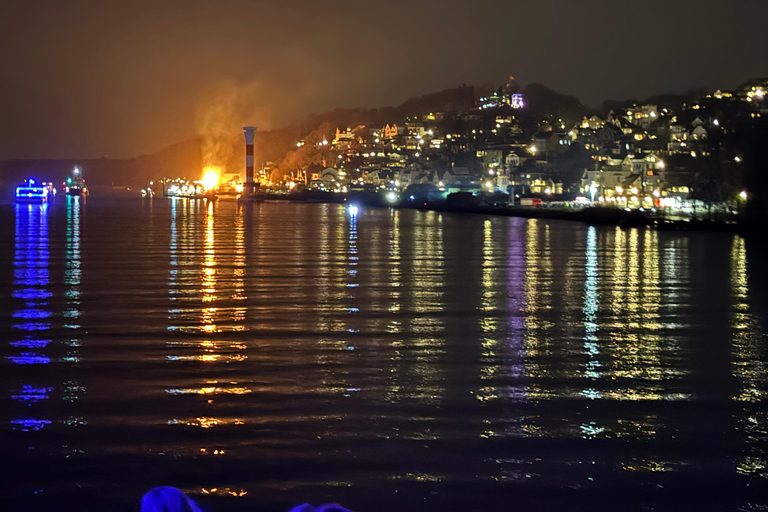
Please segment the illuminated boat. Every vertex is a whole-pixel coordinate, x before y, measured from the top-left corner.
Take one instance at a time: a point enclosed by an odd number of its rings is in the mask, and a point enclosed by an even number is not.
[[[64,189],[66,194],[72,196],[83,196],[88,194],[88,190],[84,179],[82,179],[80,168],[75,167],[73,171],[72,177],[69,177],[64,184]]]
[[[51,187],[44,183],[38,184],[33,178],[29,178],[23,185],[16,187],[15,194],[15,200],[17,203],[32,204],[43,204],[48,202],[51,191]]]

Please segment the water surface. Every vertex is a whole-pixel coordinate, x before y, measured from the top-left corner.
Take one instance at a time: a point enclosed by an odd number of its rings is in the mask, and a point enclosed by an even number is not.
[[[283,511],[296,503],[337,501],[358,512],[444,510],[766,510],[768,506],[768,347],[766,341],[768,250],[763,242],[731,234],[662,232],[543,220],[367,208],[352,219],[341,205],[269,203],[238,207],[236,203],[177,200],[113,200],[90,198],[42,206],[0,205],[0,455],[4,463],[3,494],[10,510],[135,510],[139,496],[153,485],[174,485],[190,492],[212,511]]]

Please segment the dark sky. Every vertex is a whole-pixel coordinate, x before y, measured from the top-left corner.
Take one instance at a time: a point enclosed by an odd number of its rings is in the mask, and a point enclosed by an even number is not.
[[[0,159],[55,157],[126,157],[153,151],[208,131],[239,131],[243,123],[254,123],[262,129],[282,126],[305,113],[341,107],[375,107],[398,104],[412,96],[465,84],[502,83],[511,73],[521,84],[539,82],[597,107],[605,99],[640,98],[664,92],[682,92],[693,87],[730,88],[753,76],[768,76],[766,44],[767,1],[670,0],[472,1],[280,1],[214,0],[49,1],[4,1],[0,7]]]

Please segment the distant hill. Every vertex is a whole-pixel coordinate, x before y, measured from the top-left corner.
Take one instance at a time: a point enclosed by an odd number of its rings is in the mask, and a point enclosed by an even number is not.
[[[63,182],[71,174],[74,167],[79,167],[90,188],[95,192],[105,193],[114,188],[123,190],[127,187],[137,189],[147,186],[150,181],[168,177],[186,177],[190,179],[198,179],[202,176],[203,163],[201,139],[192,139],[174,144],[154,153],[127,159],[111,159],[12,160],[0,161],[0,199],[11,200],[13,188],[27,178],[33,177],[41,181]],[[256,148],[256,162],[273,161],[282,157],[296,140],[296,135],[292,129],[257,132]],[[223,163],[229,168],[240,171],[244,165],[245,143],[242,135],[238,135],[223,143],[231,146],[229,161]]]
[[[109,190],[114,187],[120,188],[131,187],[142,188],[150,181],[167,176],[187,175],[198,177],[201,159],[199,140],[191,140],[175,144],[151,155],[144,155],[129,159],[72,159],[50,160],[14,160],[0,161],[0,197],[7,200],[10,196],[14,187],[27,178],[33,177],[41,181],[52,181],[57,184],[62,182],[71,174],[74,167],[79,167],[85,180],[91,189]]]
[[[475,87],[462,85],[456,88],[448,89],[438,92],[410,98],[396,107],[385,107],[377,109],[336,109],[330,112],[320,114],[316,113],[309,114],[304,120],[295,125],[300,133],[305,134],[310,132],[326,122],[336,127],[344,128],[361,124],[370,124],[376,126],[384,126],[385,124],[400,123],[409,117],[421,116],[434,112],[456,113],[473,108],[475,101]]]
[[[459,113],[473,107],[475,103],[475,87],[463,85],[453,89],[447,89],[439,92],[408,99],[396,108],[395,110],[401,118],[407,117],[422,116],[434,112],[443,112],[449,114]]]
[[[534,83],[526,86],[522,92],[524,96],[525,100],[527,114],[534,116],[541,116],[550,115],[564,120],[566,125],[575,123],[579,121],[586,115],[590,115],[593,109],[582,104],[576,96],[561,94],[541,84]]]
[[[107,191],[113,187],[122,188],[129,187],[137,189],[163,177],[186,177],[190,179],[200,179],[205,161],[201,139],[193,139],[174,144],[155,153],[124,159],[108,159],[16,160],[0,161],[0,192],[7,199],[9,190],[26,178],[32,176],[44,181],[62,182],[76,166],[80,167],[90,187]],[[257,131],[255,146],[255,163],[257,167],[266,162],[279,162],[296,142],[326,122],[332,129],[365,124],[375,126],[396,123],[432,112],[457,113],[473,108],[477,97],[492,92],[491,85],[475,86],[461,85],[455,88],[410,98],[397,106],[372,109],[336,109],[330,112],[309,114],[304,119],[285,128],[267,131]],[[526,114],[530,117],[549,113],[574,123],[590,110],[575,97],[560,94],[540,84],[530,84],[523,91],[527,103]],[[243,172],[245,143],[242,133],[217,142],[225,147],[226,162],[217,162],[231,172]]]
[[[643,100],[632,99],[620,100],[607,100],[603,102],[602,109],[602,114],[608,114],[610,110],[618,108],[625,109],[632,107],[634,105],[655,105],[660,109],[667,109],[673,112],[680,112],[685,104],[691,104],[697,99],[705,95],[704,89],[693,89],[683,94],[662,94],[653,96]]]

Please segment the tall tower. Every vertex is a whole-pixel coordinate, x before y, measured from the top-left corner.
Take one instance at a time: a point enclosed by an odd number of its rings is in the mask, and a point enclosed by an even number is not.
[[[246,180],[244,192],[246,197],[252,197],[254,194],[254,143],[256,127],[248,126],[244,128],[244,132],[246,144]]]

